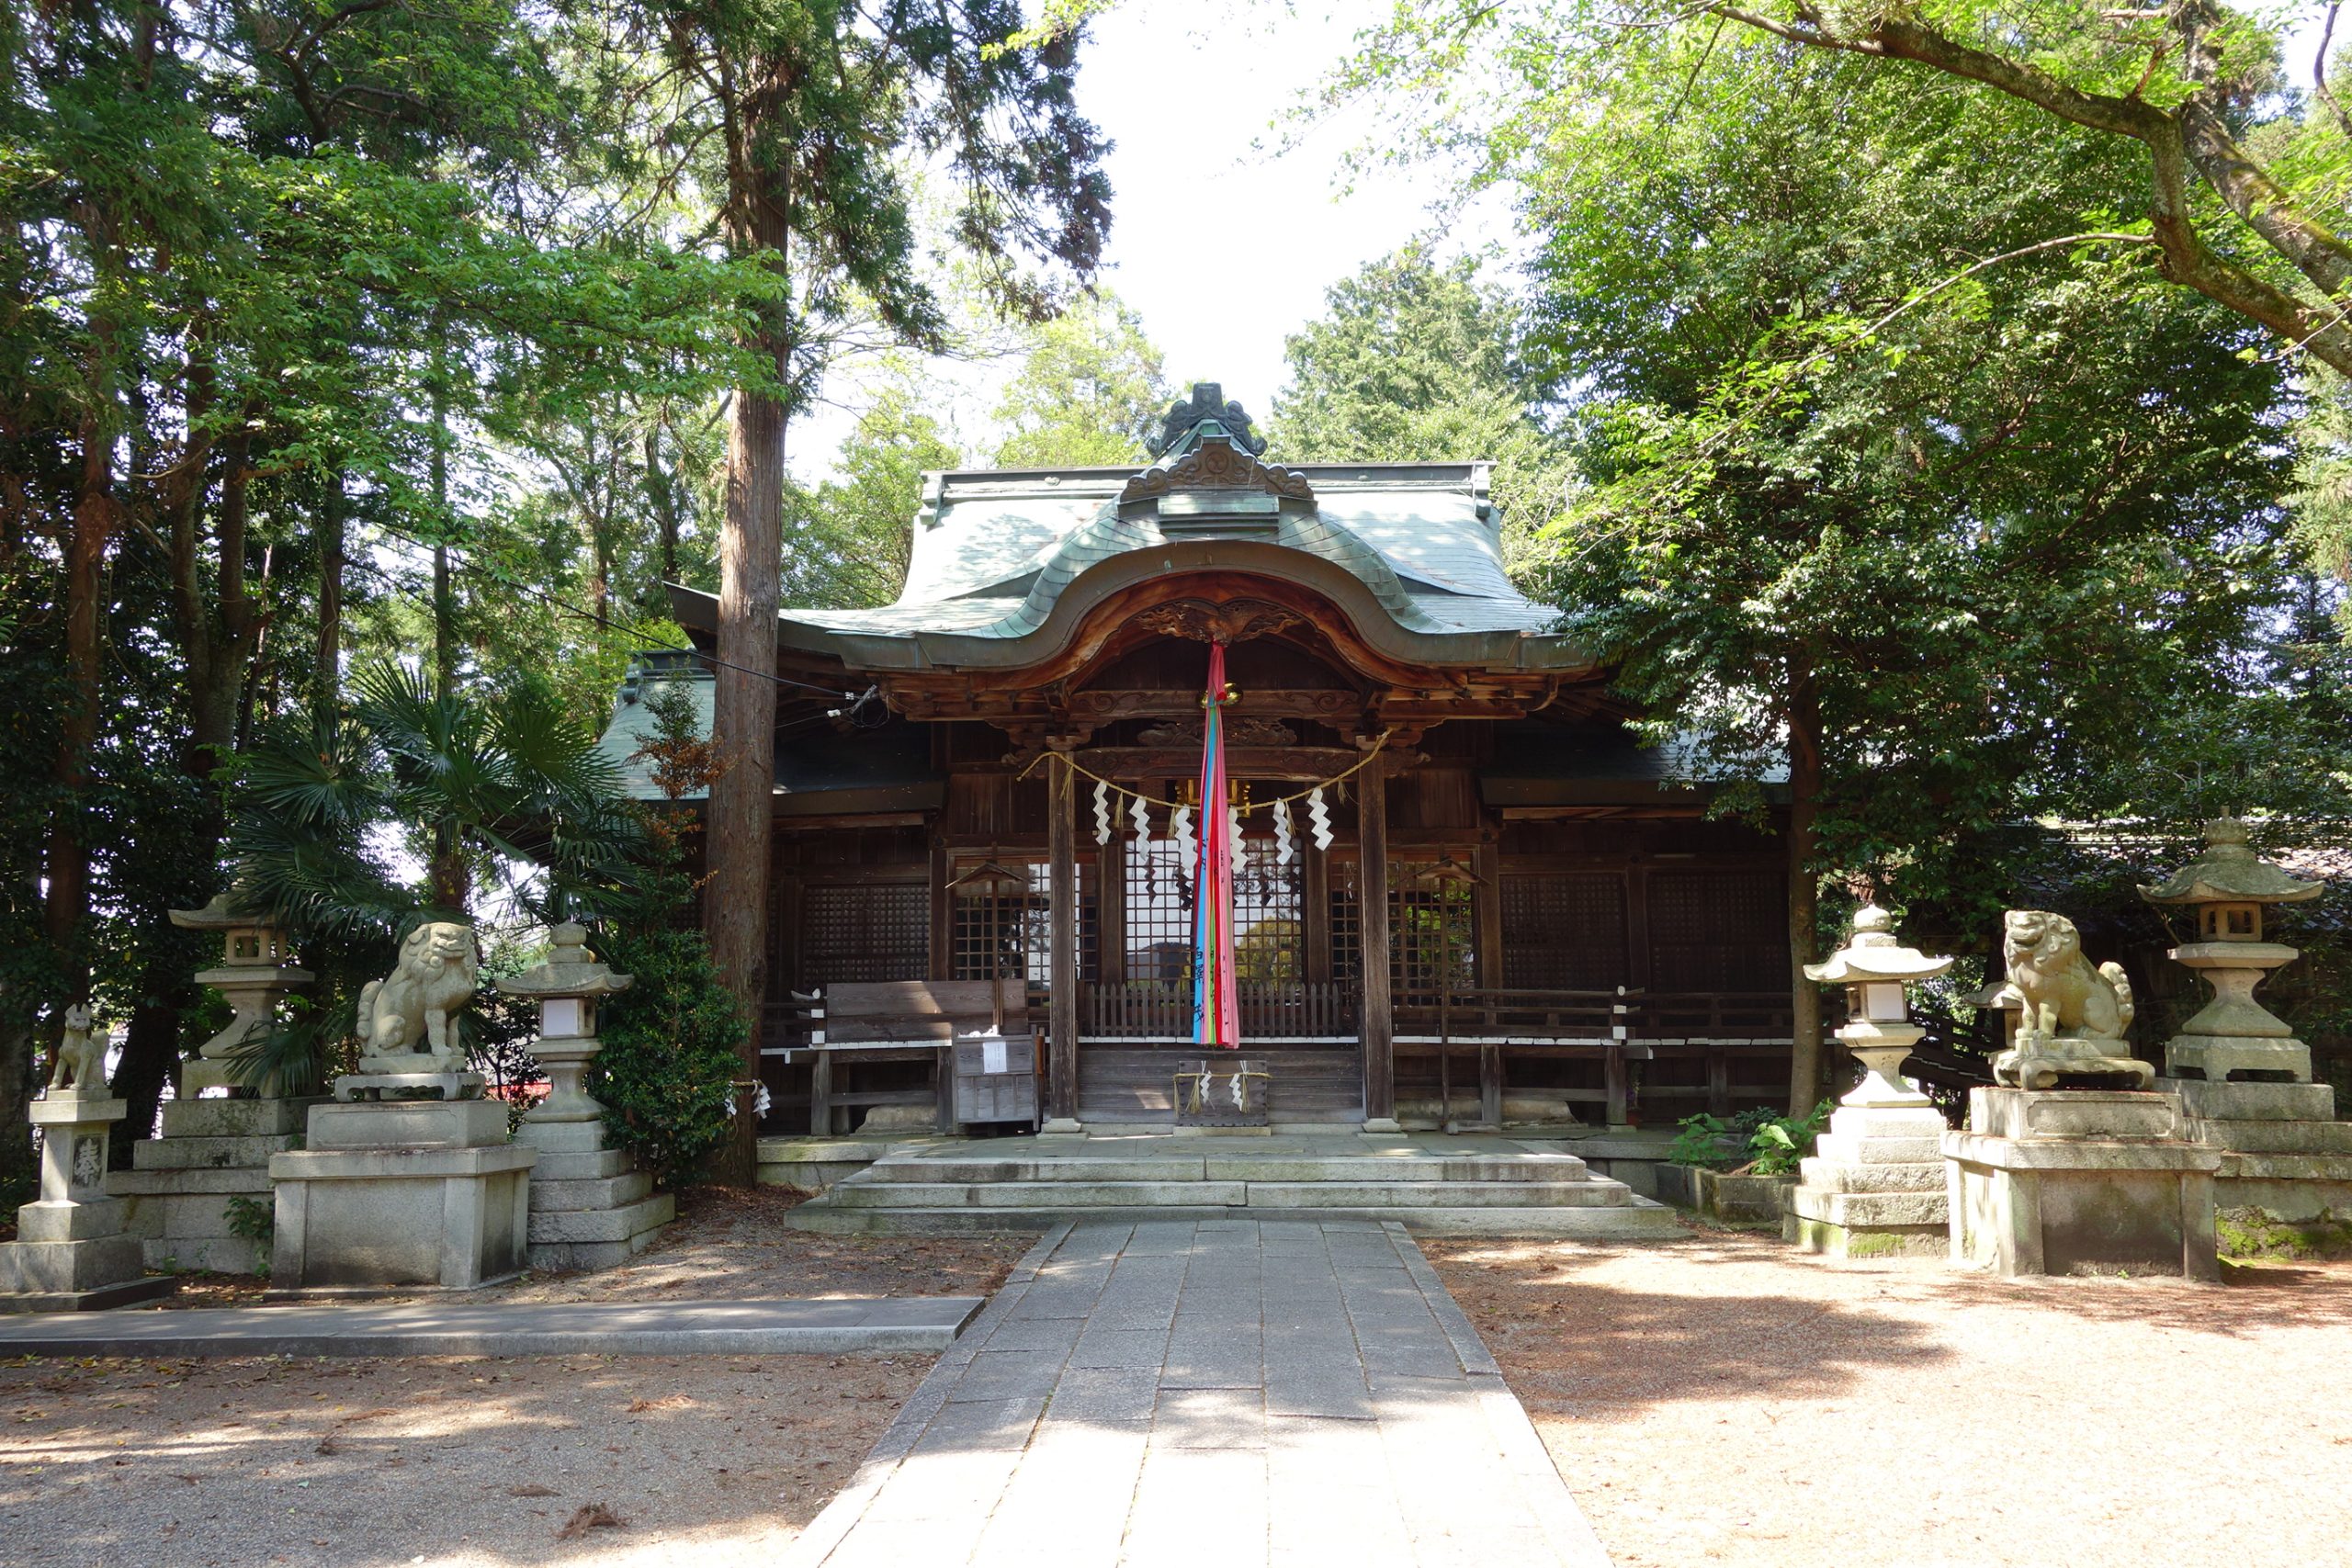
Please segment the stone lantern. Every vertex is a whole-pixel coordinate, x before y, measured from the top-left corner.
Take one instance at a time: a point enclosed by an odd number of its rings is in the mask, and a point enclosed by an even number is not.
[[[235,1058],[270,1025],[277,1002],[291,991],[312,983],[312,974],[290,964],[284,932],[264,917],[233,913],[225,893],[197,910],[170,910],[171,922],[181,929],[220,931],[224,943],[220,965],[198,972],[196,981],[220,991],[232,1009],[232,1020],[182,1069],[179,1095],[195,1100],[207,1089],[220,1089],[232,1097],[257,1095],[267,1100],[304,1087],[279,1084],[274,1074],[267,1082],[239,1082]]]
[[[2141,894],[2153,904],[2187,907],[2194,922],[2196,940],[2172,949],[2168,956],[2205,977],[2215,995],[2165,1046],[2165,1076],[2223,1082],[2235,1074],[2305,1084],[2312,1080],[2309,1046],[2292,1037],[2292,1028],[2255,1001],[2253,992],[2269,973],[2300,956],[2296,949],[2263,940],[2264,906],[2317,898],[2324,889],[2321,883],[2301,881],[2254,855],[2244,822],[2225,817],[2205,825],[2206,850],[2199,858]]]
[[[674,1214],[674,1198],[653,1191],[650,1175],[635,1169],[626,1150],[606,1146],[603,1106],[585,1089],[584,1077],[601,1047],[598,1015],[601,999],[630,987],[633,976],[615,973],[587,948],[585,928],[568,920],[553,927],[548,958],[523,975],[496,982],[502,994],[538,1003],[540,1032],[532,1053],[549,1074],[550,1093],[523,1117],[515,1140],[537,1152],[529,1191],[527,1249],[531,1265],[540,1269],[596,1269],[613,1266],[643,1248]]]
[[[1849,944],[1823,964],[1805,966],[1806,976],[1823,984],[1845,986],[1849,996],[1849,1021],[1837,1034],[1862,1063],[1866,1076],[1840,1102],[1849,1106],[1924,1106],[1931,1103],[1898,1076],[1898,1066],[1925,1032],[1910,1022],[1906,985],[1947,973],[1954,960],[1927,956],[1896,942],[1890,915],[1874,906],[1866,906],[1857,913]]]
[[[525,1115],[526,1123],[594,1122],[605,1110],[587,1091],[583,1080],[594,1057],[601,1050],[596,1014],[600,998],[626,989],[633,983],[631,976],[616,974],[586,948],[586,930],[568,920],[553,927],[551,952],[543,963],[520,976],[496,982],[501,993],[538,1003],[540,1035],[532,1054],[549,1074],[550,1093]]]
[[[111,1126],[127,1116],[127,1103],[110,1093],[104,1073],[107,1039],[85,1004],[62,1010],[61,1041],[46,1091],[28,1106],[28,1120],[40,1131],[42,1150],[39,1197],[18,1208],[17,1240],[0,1244],[0,1312],[90,1310],[123,1305],[168,1293],[176,1289],[177,1279],[144,1277],[141,1244],[124,1231],[124,1203],[106,1192],[107,1153]]]
[[[1812,1156],[1803,1160],[1801,1183],[1787,1194],[1782,1227],[1787,1239],[1812,1250],[1843,1258],[1946,1251],[1950,1209],[1940,1144],[1945,1120],[1928,1099],[1899,1076],[1900,1065],[1925,1032],[1909,1021],[1907,985],[1946,973],[1953,960],[1929,956],[1897,942],[1888,913],[1867,905],[1856,916],[1848,946],[1804,972],[1816,982],[1848,987],[1849,1019],[1837,1035],[1860,1061],[1865,1074],[1844,1098]]]

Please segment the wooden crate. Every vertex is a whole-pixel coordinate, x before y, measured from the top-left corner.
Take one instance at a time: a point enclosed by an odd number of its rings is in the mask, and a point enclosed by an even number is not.
[[[958,1040],[954,1047],[955,1119],[960,1123],[1037,1121],[1039,1113],[1036,1043],[1032,1037],[1000,1040]]]

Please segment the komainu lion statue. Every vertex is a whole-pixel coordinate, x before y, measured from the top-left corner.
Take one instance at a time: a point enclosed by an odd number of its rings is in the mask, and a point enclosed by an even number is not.
[[[397,966],[387,979],[367,983],[357,1002],[363,1070],[430,1071],[427,1061],[444,1065],[438,1070],[456,1070],[464,1057],[450,1028],[450,1019],[471,1000],[477,986],[478,961],[472,928],[457,922],[431,922],[417,927],[402,942]]]
[[[2016,1047],[1995,1058],[1996,1081],[2029,1089],[2055,1088],[2061,1075],[2133,1078],[2143,1089],[2153,1085],[2154,1066],[2129,1056],[2123,1037],[2135,1014],[2129,979],[2120,965],[2111,962],[2094,969],[2081,951],[2080,932],[2068,918],[2047,910],[2009,910],[2005,917],[2004,953],[2010,982],[2024,998]]]
[[[103,1034],[93,1038],[93,1015],[87,1004],[75,1004],[67,1008],[62,1016],[62,1031],[47,1088],[56,1094],[104,1095],[107,1089],[103,1068],[107,1042]]]

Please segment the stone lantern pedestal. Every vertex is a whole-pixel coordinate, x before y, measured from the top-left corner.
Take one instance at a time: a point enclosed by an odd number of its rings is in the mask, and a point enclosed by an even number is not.
[[[17,1210],[17,1241],[0,1246],[0,1312],[87,1310],[129,1304],[169,1294],[177,1288],[176,1279],[146,1276],[140,1242],[123,1233],[123,1205],[104,1191],[110,1126],[127,1115],[127,1102],[105,1094],[53,1090],[28,1107],[29,1121],[42,1132],[40,1198]]]
[[[548,960],[520,976],[497,982],[502,993],[538,1002],[541,1030],[532,1054],[549,1074],[550,1092],[522,1119],[516,1140],[538,1153],[530,1191],[528,1250],[531,1268],[548,1269],[594,1269],[615,1266],[644,1248],[674,1216],[674,1197],[653,1191],[650,1175],[636,1170],[627,1151],[607,1146],[603,1107],[585,1089],[585,1077],[601,1046],[596,1018],[598,1001],[632,985],[632,976],[615,973],[588,952],[584,928],[566,921],[555,927]]]
[[[237,1208],[274,1204],[269,1160],[300,1145],[306,1117],[325,1097],[310,1091],[315,1085],[281,1083],[275,1075],[257,1084],[239,1082],[237,1055],[271,1023],[279,999],[312,982],[314,976],[288,963],[284,934],[263,919],[232,913],[224,895],[199,909],[170,911],[173,922],[183,929],[219,931],[224,943],[221,961],[194,977],[222,993],[233,1010],[230,1021],[181,1067],[176,1095],[161,1107],[161,1136],[132,1144],[132,1168],[109,1174],[107,1191],[123,1201],[126,1228],[141,1243],[148,1267],[209,1269],[232,1273],[257,1273],[268,1261],[268,1243],[238,1234]]]
[[[2191,1135],[2222,1151],[2215,1179],[2216,1203],[2223,1209],[2256,1208],[2282,1222],[2310,1221],[2333,1211],[2352,1214],[2352,1124],[2336,1120],[2334,1088],[2312,1082],[2309,1047],[2254,998],[2254,990],[2270,973],[2300,956],[2296,948],[2263,940],[2264,910],[2271,905],[2315,899],[2324,889],[2320,882],[2301,880],[2253,854],[2244,823],[2225,818],[2206,825],[2206,849],[2198,860],[2141,893],[2152,903],[2185,908],[2199,939],[2171,949],[2168,956],[2199,975],[2212,987],[2212,998],[2165,1045],[2165,1089],[2179,1095]]]
[[[1900,1065],[1925,1032],[1908,1021],[1904,985],[1946,972],[1952,960],[1928,957],[1895,942],[1889,916],[1873,906],[1858,912],[1850,944],[1827,962],[1806,969],[1814,980],[1847,986],[1853,996],[1849,1021],[1837,1034],[1865,1067],[1861,1082],[1842,1099],[1813,1156],[1802,1161],[1802,1182],[1787,1194],[1783,1213],[1783,1237],[1807,1250],[1839,1257],[1869,1257],[1905,1253],[1942,1254],[1948,1247],[1949,1208],[1939,1142],[1947,1124],[1931,1101],[1900,1076]]]

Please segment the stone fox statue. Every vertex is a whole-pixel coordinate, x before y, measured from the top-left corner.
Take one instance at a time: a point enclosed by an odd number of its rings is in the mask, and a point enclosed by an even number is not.
[[[358,1018],[363,1056],[386,1056],[424,1050],[437,1057],[458,1054],[449,1026],[450,1017],[470,1001],[477,984],[478,964],[472,928],[456,922],[432,922],[419,926],[403,941],[396,968],[387,979],[367,983],[358,1000]]]
[[[93,1016],[87,1005],[77,1004],[68,1008],[62,1015],[62,1032],[47,1088],[53,1092],[105,1090],[104,1060],[107,1043],[103,1036],[93,1038]]]
[[[2050,911],[2012,910],[2006,913],[2004,953],[2010,979],[2026,1000],[2021,1027],[2051,1035],[2106,1041],[2120,1041],[2135,1015],[2129,978],[2120,964],[2110,962],[2094,970],[2082,953],[2079,931],[2069,919]]]

